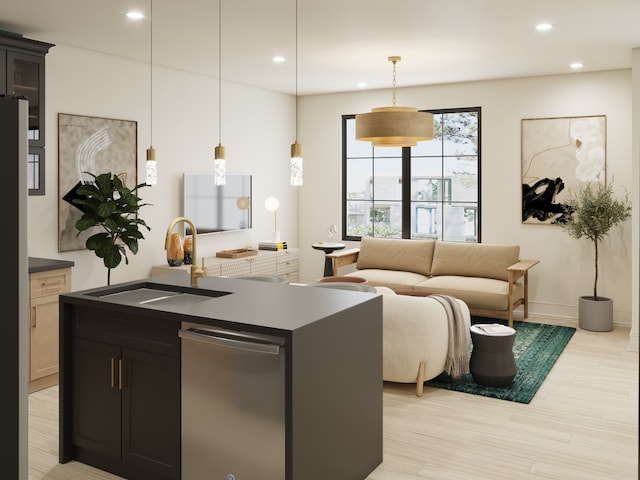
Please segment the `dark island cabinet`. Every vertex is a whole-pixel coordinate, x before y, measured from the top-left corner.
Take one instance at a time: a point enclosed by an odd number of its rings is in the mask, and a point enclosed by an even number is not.
[[[65,434],[69,452],[72,458],[129,479],[180,479],[180,352],[176,322],[151,322],[147,319],[130,316],[115,319],[101,310],[78,308],[74,315],[70,345],[70,368],[65,369],[69,376],[64,388],[68,388],[71,400],[70,427]]]
[[[53,44],[25,38],[21,35],[0,30],[0,95],[15,95],[28,100],[28,139],[29,143],[28,166],[28,189],[29,195],[45,195],[45,161],[44,157],[45,143],[45,56]]]

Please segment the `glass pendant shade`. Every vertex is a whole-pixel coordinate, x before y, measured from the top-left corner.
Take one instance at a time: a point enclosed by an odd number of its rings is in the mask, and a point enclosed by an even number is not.
[[[219,144],[215,148],[214,171],[214,185],[226,185],[226,172],[225,151],[225,147]]]
[[[303,186],[303,169],[302,146],[296,140],[291,146],[290,174],[290,184],[293,186]]]
[[[146,184],[151,185],[157,185],[157,169],[156,150],[151,145],[146,152]]]

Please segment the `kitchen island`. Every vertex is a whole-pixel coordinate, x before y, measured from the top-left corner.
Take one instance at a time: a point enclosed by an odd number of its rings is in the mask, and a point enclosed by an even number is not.
[[[283,352],[282,431],[272,442],[262,442],[265,450],[280,442],[283,459],[272,459],[284,473],[277,478],[288,480],[364,479],[382,462],[382,296],[366,293],[214,277],[201,278],[197,287],[190,286],[187,275],[173,274],[150,279],[61,295],[60,459],[62,463],[75,459],[130,479],[181,479],[218,478],[211,475],[199,477],[182,464],[187,446],[194,448],[181,412],[184,367],[183,362],[185,343],[177,334],[188,323],[245,334],[257,334],[281,339]],[[230,438],[238,433],[220,421],[216,439],[197,449],[227,472],[228,478],[243,480],[250,477],[237,474],[247,463],[260,461],[261,448],[248,442],[246,450],[229,453],[218,448],[220,436]],[[257,424],[264,423],[259,400],[270,401],[262,384],[257,380],[253,398],[254,411],[247,411],[246,417]],[[215,424],[216,408],[200,413]],[[277,467],[266,466],[261,480],[270,480],[269,469]],[[218,390],[231,392],[231,385],[221,384]],[[200,369],[206,371],[217,365],[201,364]],[[142,294],[155,294],[155,298],[143,299]]]

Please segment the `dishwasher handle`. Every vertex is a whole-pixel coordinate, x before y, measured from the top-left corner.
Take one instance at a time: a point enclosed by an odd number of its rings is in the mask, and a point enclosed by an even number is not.
[[[177,334],[181,339],[196,341],[218,346],[226,347],[240,350],[273,355],[279,355],[282,345],[267,340],[263,338],[246,334],[234,334],[224,330],[191,327],[184,329],[180,329]]]

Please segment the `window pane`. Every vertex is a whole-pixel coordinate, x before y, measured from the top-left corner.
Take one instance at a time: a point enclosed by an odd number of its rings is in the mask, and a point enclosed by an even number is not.
[[[347,165],[346,173],[347,187],[347,200],[356,199],[362,200],[364,199],[372,199],[373,189],[372,181],[373,177],[373,159],[369,158],[363,159],[348,159],[346,163]]]
[[[415,202],[411,202],[411,239],[439,239],[440,235],[441,219],[440,220],[441,212],[439,203]]]
[[[478,121],[477,112],[459,112],[455,113],[448,113],[443,116],[443,155],[454,155],[477,154],[477,133]]]
[[[371,217],[373,228],[372,236],[390,238],[402,238],[402,201],[392,202],[376,201],[371,212]]]
[[[461,204],[443,204],[443,221],[444,227],[442,240],[448,241],[467,242],[477,242],[477,226],[476,222],[477,216],[477,205]]]
[[[372,230],[372,219],[370,213],[373,208],[373,203],[369,201],[357,200],[347,200],[346,205],[347,218],[346,221],[346,236],[371,236]]]
[[[40,189],[40,158],[38,154],[32,153],[30,152],[27,157],[27,179],[28,189],[32,190],[36,190]]]
[[[415,147],[412,147],[412,156],[435,156],[440,157],[442,154],[442,114],[434,114],[434,137],[432,140],[419,142]]]
[[[355,119],[349,119],[346,123],[347,156],[348,158],[359,157],[371,157],[373,154],[373,148],[370,142],[367,142],[356,140],[355,133]]]
[[[477,157],[471,156],[469,157],[455,157],[445,158],[444,162],[445,168],[445,178],[449,179],[451,183],[451,196],[450,200],[458,202],[478,202],[478,182]]]
[[[393,200],[402,201],[402,158],[376,158],[374,165],[373,190],[374,200],[378,201],[383,200]]]

